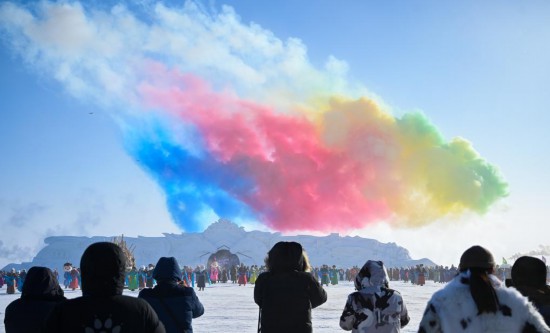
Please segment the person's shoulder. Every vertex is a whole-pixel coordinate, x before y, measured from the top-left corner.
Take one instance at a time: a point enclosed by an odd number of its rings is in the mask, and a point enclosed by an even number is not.
[[[471,294],[469,284],[465,282],[461,276],[456,276],[442,288],[438,290],[433,293],[430,300],[432,303],[443,302],[447,302],[460,299],[471,299]]]
[[[5,313],[7,313],[13,311],[19,307],[23,299],[19,298],[15,300],[14,300],[8,304],[8,305],[5,309]]]
[[[539,293],[536,298],[542,304],[546,304],[550,305],[550,286],[546,285],[539,288]]]
[[[115,302],[121,303],[136,304],[142,304],[143,302],[148,303],[143,300],[139,298],[127,295],[115,295],[117,296],[113,296],[112,299]]]
[[[313,276],[311,272],[305,272],[297,271],[294,273],[302,279],[309,280],[311,280],[317,282],[317,281],[314,276]]]
[[[391,294],[391,297],[395,299],[399,299],[403,300],[403,295],[397,290],[391,288],[387,288],[386,290],[388,294]]]
[[[301,283],[304,283],[309,286],[316,285],[314,286],[320,285],[319,283],[313,275],[309,272],[302,272],[294,271],[291,276],[293,276],[293,280],[296,281],[301,281]]]
[[[528,299],[518,290],[516,288],[510,287],[499,286],[494,288],[495,292],[496,292],[497,296],[502,303],[506,303],[508,302],[526,304],[528,303]]]
[[[71,299],[67,299],[63,301],[58,303],[58,306],[69,306],[69,307],[75,304],[79,304],[80,303],[85,302],[85,298],[83,296],[79,296]]]
[[[271,274],[269,271],[266,271],[261,273],[257,276],[256,280],[256,284],[257,283],[259,279],[260,281],[268,278]]]
[[[57,311],[64,312],[79,308],[83,306],[88,302],[83,296],[79,296],[71,299],[67,299],[60,301],[54,303],[56,304],[52,307]]]
[[[123,307],[138,309],[138,311],[148,310],[152,309],[151,308],[148,302],[142,298],[132,297],[134,296],[122,295],[118,295],[114,297],[113,296],[113,301],[118,304],[118,305]]]
[[[398,290],[391,288],[385,288],[385,290],[387,290],[389,292],[393,293],[395,295],[402,296],[401,292]]]
[[[174,294],[182,296],[191,296],[195,295],[195,292],[193,288],[192,287],[182,286],[180,285],[173,288],[172,289]]]
[[[145,288],[139,291],[138,298],[152,296],[154,295],[154,289],[152,288]]]
[[[348,299],[354,299],[354,298],[359,296],[362,294],[358,291],[355,291],[349,294],[348,295]]]

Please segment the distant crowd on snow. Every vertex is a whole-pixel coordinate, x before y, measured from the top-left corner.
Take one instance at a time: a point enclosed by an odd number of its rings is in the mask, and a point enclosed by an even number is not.
[[[205,264],[194,267],[184,265],[181,269],[181,283],[186,286],[195,287],[202,281],[210,285],[217,283],[229,283],[241,285],[254,284],[259,275],[267,270],[265,265],[252,265],[248,266],[243,264],[227,266],[221,265],[214,259],[207,270]],[[423,286],[427,280],[439,283],[445,283],[451,281],[458,273],[458,266],[425,266],[421,264],[413,267],[398,267],[388,268],[389,281],[401,281]],[[321,285],[335,285],[342,281],[353,282],[361,267],[340,268],[335,265],[322,265],[316,267],[312,267],[310,272]],[[156,282],[153,277],[154,263],[139,268],[133,267],[127,270],[124,287],[132,291],[155,287]],[[21,292],[27,273],[25,269],[18,271],[13,269],[9,271],[0,271],[0,288],[7,284],[6,293],[11,294],[17,292]],[[52,270],[57,280],[66,289],[81,289],[80,269],[67,262],[61,275],[56,268]],[[496,266],[495,275],[499,277],[504,282],[511,277],[511,265]],[[550,269],[548,278],[550,282]]]

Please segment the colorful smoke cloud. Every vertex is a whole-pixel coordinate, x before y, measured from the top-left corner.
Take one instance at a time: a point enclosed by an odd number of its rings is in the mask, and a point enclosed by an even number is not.
[[[422,113],[411,113],[395,118],[360,84],[350,79],[346,63],[330,56],[322,70],[308,62],[306,47],[297,39],[281,40],[256,24],[244,24],[230,7],[223,7],[220,12],[206,11],[192,1],[179,8],[157,4],[138,15],[125,4],[106,9],[87,7],[83,4],[41,2],[24,7],[10,2],[0,5],[0,28],[4,41],[32,67],[56,78],[74,97],[92,101],[112,114],[125,134],[124,146],[166,193],[168,207],[175,222],[186,231],[199,231],[204,222],[200,218],[207,213],[234,220],[245,219],[259,221],[275,231],[344,231],[362,228],[375,221],[385,221],[410,226],[417,226],[471,211],[483,213],[507,193],[507,185],[495,167],[484,160],[467,141],[459,138],[447,141]]]

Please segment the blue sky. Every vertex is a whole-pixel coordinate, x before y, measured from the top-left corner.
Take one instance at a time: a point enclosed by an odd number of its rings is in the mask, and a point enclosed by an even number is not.
[[[244,25],[254,22],[281,39],[298,38],[306,46],[310,62],[320,67],[330,55],[348,63],[350,76],[362,83],[397,115],[414,110],[422,110],[448,139],[457,136],[466,138],[483,157],[498,167],[510,185],[510,196],[500,202],[485,216],[467,216],[459,223],[440,222],[418,229],[394,229],[383,223],[356,233],[388,242],[395,242],[409,249],[413,257],[426,257],[445,264],[456,263],[462,250],[475,243],[480,243],[494,251],[496,257],[506,257],[547,245],[550,177],[546,169],[549,164],[550,136],[547,128],[550,118],[550,60],[550,3],[546,1],[465,1],[458,3],[431,1],[384,2],[366,1],[257,1],[202,2],[205,7],[218,11],[223,3],[232,6]],[[28,260],[43,244],[43,237],[53,235],[159,235],[163,232],[180,232],[172,221],[165,207],[163,193],[125,152],[118,126],[102,107],[71,95],[66,88],[45,71],[24,61],[9,45],[3,32],[0,47],[0,193],[0,225],[4,231],[0,239],[0,255],[6,262]],[[167,6],[179,6],[179,2],[168,2]],[[433,239],[427,247],[425,239]]]

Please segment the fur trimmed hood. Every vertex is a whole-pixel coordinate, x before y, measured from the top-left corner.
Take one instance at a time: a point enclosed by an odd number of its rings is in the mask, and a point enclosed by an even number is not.
[[[477,307],[471,295],[469,283],[470,279],[470,272],[466,271],[459,274],[442,289],[434,293],[427,306],[420,324],[419,332],[470,332],[481,333],[485,332],[518,333],[529,327],[531,332],[550,332],[542,317],[531,303],[515,289],[504,287],[498,278],[491,274],[490,277],[500,304],[499,310],[495,313],[485,313],[478,315]]]

